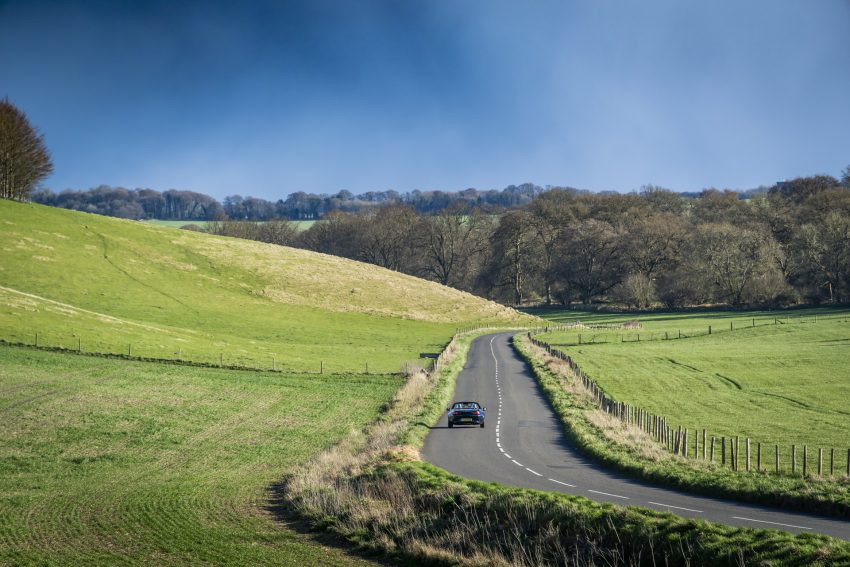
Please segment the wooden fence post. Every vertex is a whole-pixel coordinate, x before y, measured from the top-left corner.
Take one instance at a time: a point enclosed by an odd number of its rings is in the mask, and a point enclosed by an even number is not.
[[[750,473],[750,452],[751,454],[750,445],[750,439],[746,437],[745,441],[746,445],[745,449],[746,453],[745,459],[746,459],[745,463],[746,471]]]
[[[223,352],[221,352],[220,355],[220,367],[223,367]]]
[[[715,437],[711,435],[711,442],[710,457],[710,461],[712,464],[714,460],[715,444]]]
[[[320,361],[320,374],[323,374],[324,369],[324,365],[323,361]]]
[[[703,429],[702,442],[703,448],[702,455],[702,459],[706,461],[706,447],[707,433],[706,429]]]
[[[834,448],[830,448],[830,476],[831,478],[834,474]]]
[[[807,445],[804,445],[803,450],[803,477],[805,478],[807,474]]]
[[[131,343],[128,343],[128,357],[131,356]]]
[[[708,334],[711,335],[712,333],[712,327],[713,326],[709,325],[708,330]]]
[[[276,357],[273,353],[272,358],[272,370],[275,371],[276,371]]]
[[[721,465],[724,466],[726,465],[726,440],[724,435],[721,439]]]
[[[78,337],[78,353],[81,353],[81,337]]]
[[[778,474],[779,472],[779,452],[778,445],[779,444],[775,445],[775,473]]]
[[[792,445],[792,475],[796,475],[796,445]]]
[[[823,450],[819,446],[818,451],[818,463],[817,467],[818,473],[818,477],[822,477],[822,464]]]
[[[757,472],[761,472],[761,444],[759,441],[757,444]]]
[[[699,457],[699,441],[698,430],[695,429],[694,440],[695,449],[694,452],[694,459],[698,459]]]
[[[39,345],[39,334],[37,331],[35,334],[35,347],[38,347]]]

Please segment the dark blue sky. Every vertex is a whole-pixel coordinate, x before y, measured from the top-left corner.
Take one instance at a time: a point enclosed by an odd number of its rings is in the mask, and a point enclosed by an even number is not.
[[[783,0],[695,2],[432,0],[254,2],[0,1],[0,97],[8,96],[43,132],[54,159],[55,173],[45,184],[55,190],[110,185],[198,190],[220,197],[235,193],[276,198],[298,190],[318,192],[385,190],[495,188],[526,181],[601,190],[631,191],[649,182],[685,191],[711,187],[748,188],[794,176],[821,173],[836,175],[850,163],[850,0]]]

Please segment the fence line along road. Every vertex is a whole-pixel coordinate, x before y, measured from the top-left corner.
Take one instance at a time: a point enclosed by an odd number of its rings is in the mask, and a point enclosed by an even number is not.
[[[526,334],[533,345],[543,349],[551,356],[565,362],[601,410],[627,424],[638,427],[669,452],[687,458],[707,461],[735,471],[754,472],[770,472],[792,476],[819,477],[834,476],[837,470],[850,478],[850,447],[846,452],[839,450],[838,458],[842,463],[837,462],[835,448],[817,448],[817,457],[813,459],[809,454],[809,446],[803,445],[800,457],[797,444],[791,444],[789,452],[784,454],[791,462],[781,462],[779,444],[765,445],[746,437],[709,435],[708,429],[693,428],[693,436],[690,429],[681,425],[673,426],[666,417],[654,414],[638,406],[615,400],[593,379],[589,377],[571,357],[547,343],[536,338],[535,334],[548,331],[544,329]]]

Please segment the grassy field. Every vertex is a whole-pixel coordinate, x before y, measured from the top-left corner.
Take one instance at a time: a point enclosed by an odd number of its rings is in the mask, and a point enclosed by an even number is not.
[[[0,200],[0,339],[31,344],[39,333],[39,344],[102,352],[128,352],[139,356],[265,367],[299,371],[318,371],[323,360],[325,372],[362,372],[368,363],[370,372],[397,372],[403,362],[417,360],[420,352],[436,352],[448,341],[456,328],[480,323],[515,324],[530,321],[528,317],[488,301],[443,286],[362,263],[306,251],[167,228],[48,207]]]
[[[201,227],[205,229],[209,221],[195,221],[165,220],[153,219],[144,221],[145,222],[157,226],[164,226],[174,228],[179,228],[188,224],[193,224]],[[314,220],[298,220],[296,221],[290,221],[300,230],[305,230],[309,228],[318,221]]]
[[[323,547],[284,527],[265,508],[269,489],[285,472],[328,447],[355,427],[359,428],[374,417],[400,385],[400,378],[373,376],[289,376],[98,359],[4,347],[0,349],[0,564],[80,565],[305,564],[345,565],[362,563],[335,549]]]
[[[850,446],[850,410],[845,405],[850,396],[850,310],[814,309],[779,314],[758,312],[619,315],[566,312],[537,312],[557,323],[583,323],[587,326],[542,334],[538,337],[565,351],[614,398],[667,417],[674,426],[708,429],[710,435],[750,437],[755,441],[781,445],[782,460],[786,465],[791,444],[839,449],[841,469],[845,468],[847,450]],[[638,319],[641,328],[629,330],[591,328],[597,325],[615,325]],[[678,339],[680,329],[685,339]]]

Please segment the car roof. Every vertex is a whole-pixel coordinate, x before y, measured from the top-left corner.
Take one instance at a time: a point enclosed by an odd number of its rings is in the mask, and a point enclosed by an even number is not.
[[[468,404],[473,403],[478,404],[478,402],[469,400],[471,401],[457,401],[453,403],[455,404]]]

